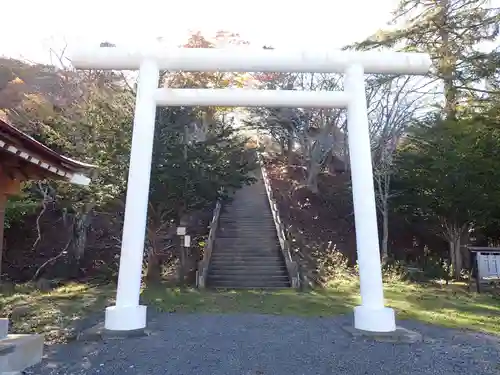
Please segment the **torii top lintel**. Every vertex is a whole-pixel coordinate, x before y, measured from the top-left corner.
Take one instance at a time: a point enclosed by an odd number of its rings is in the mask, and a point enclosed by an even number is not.
[[[222,49],[208,48],[162,48],[158,47],[141,51],[133,51],[117,47],[101,47],[97,48],[77,50],[70,54],[70,59],[76,69],[138,70],[143,60],[154,60],[160,69],[172,71],[199,71],[212,72],[216,71],[235,72],[293,72],[344,73],[348,66],[361,65],[367,74],[397,74],[418,75],[427,74],[431,65],[431,60],[429,54],[382,51],[349,51],[337,50],[325,52],[307,51],[268,50],[245,47],[239,47]]]

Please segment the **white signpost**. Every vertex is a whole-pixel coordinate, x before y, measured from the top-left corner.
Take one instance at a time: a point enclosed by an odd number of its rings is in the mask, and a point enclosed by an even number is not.
[[[100,48],[78,51],[70,56],[75,69],[139,70],[139,74],[132,142],[116,304],[106,309],[105,328],[111,330],[134,330],[146,328],[146,306],[139,305],[139,301],[153,141],[156,106],[244,106],[320,108],[347,108],[348,118],[349,148],[360,280],[361,305],[354,308],[355,328],[375,332],[390,332],[396,330],[394,310],[384,307],[383,288],[373,180],[364,75],[370,73],[419,75],[428,73],[431,63],[429,55],[419,53],[335,51],[331,52],[283,52],[279,50],[225,49],[169,49],[159,48],[141,52],[132,52],[118,48]],[[159,88],[159,69],[168,71],[243,72],[298,72],[345,73],[345,91],[338,92],[312,91],[270,91],[243,89],[175,89]]]

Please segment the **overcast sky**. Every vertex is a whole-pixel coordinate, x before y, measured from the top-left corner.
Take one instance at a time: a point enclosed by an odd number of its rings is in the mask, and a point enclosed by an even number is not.
[[[110,41],[116,44],[133,46],[153,42],[159,37],[169,44],[178,45],[185,40],[190,30],[199,30],[208,35],[213,35],[218,30],[237,32],[245,39],[256,45],[272,45],[276,47],[315,48],[333,49],[364,38],[384,26],[390,18],[390,12],[397,2],[393,0],[318,0],[296,1],[258,0],[244,1],[232,0],[143,0],[139,1],[97,0],[76,1],[58,0],[2,0],[2,34],[0,38],[0,55],[31,60],[38,62],[50,62],[49,48],[61,48],[66,40],[70,47],[80,44],[98,44],[102,41]]]

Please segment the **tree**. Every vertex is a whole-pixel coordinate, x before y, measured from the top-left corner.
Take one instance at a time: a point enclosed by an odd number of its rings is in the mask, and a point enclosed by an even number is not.
[[[422,114],[426,101],[424,100],[425,94],[417,93],[421,83],[419,79],[408,77],[393,77],[389,79],[385,77],[373,76],[368,78],[369,116],[369,122],[371,138],[373,167],[377,208],[382,218],[382,236],[381,253],[383,261],[388,258],[390,200],[392,196],[391,181],[394,171],[393,160],[394,154],[401,139],[412,122]]]
[[[249,126],[257,129],[264,134],[269,134],[280,147],[282,154],[287,160],[289,165],[293,164],[294,147],[299,145],[298,150],[305,162],[306,185],[313,192],[318,193],[317,178],[333,155],[337,156],[345,156],[345,114],[339,110],[284,108],[257,108],[250,110],[250,119],[246,122]],[[339,88],[339,76],[326,74],[266,73],[259,73],[255,75],[261,89],[308,90],[333,90]]]
[[[162,249],[172,245],[176,227],[180,224],[185,215],[196,210],[208,208],[218,198],[225,198],[228,189],[236,189],[254,180],[248,176],[248,171],[255,166],[244,157],[246,140],[236,136],[234,128],[217,121],[204,142],[184,141],[184,124],[194,115],[191,110],[184,108],[162,108],[158,110],[152,167],[149,206],[148,240],[150,249],[148,255],[148,280],[154,281],[159,279],[160,265],[158,257]],[[186,265],[183,260],[187,258],[181,254],[180,281],[183,283]]]
[[[417,124],[411,131],[396,158],[397,172],[394,176],[394,189],[398,194],[394,198],[394,205],[397,211],[419,218],[425,222],[449,243],[450,258],[455,278],[459,278],[463,264],[461,247],[462,239],[474,227],[498,222],[498,211],[494,202],[500,201],[500,196],[497,187],[500,182],[500,130],[498,121],[493,123],[489,117],[475,116],[467,119],[458,120],[444,120],[434,117]]]
[[[500,9],[491,7],[488,0],[401,0],[393,15],[392,23],[398,25],[392,30],[381,30],[367,40],[355,46],[361,49],[367,49],[383,47],[395,47],[405,51],[419,51],[429,53],[434,61],[434,68],[431,75],[443,83],[445,100],[443,108],[447,118],[454,119],[465,103],[483,94],[484,90],[479,85],[482,79],[489,77],[495,72],[499,59],[499,54],[497,50],[492,50],[485,52],[480,48],[481,43],[495,40],[499,34],[500,16]]]
[[[133,112],[133,97],[121,77],[112,72],[76,72],[62,65],[60,69],[49,66],[32,66],[19,62],[11,62],[9,66],[14,80],[18,80],[20,99],[4,103],[4,110],[10,120],[23,130],[56,151],[71,155],[75,158],[96,165],[92,178],[92,184],[88,187],[77,187],[64,182],[48,181],[37,184],[26,184],[23,201],[30,202],[34,200],[42,203],[39,216],[44,215],[47,202],[53,202],[63,215],[64,229],[68,238],[68,245],[56,259],[70,263],[71,267],[66,267],[67,276],[77,276],[87,243],[87,237],[91,228],[95,210],[120,201],[125,190],[126,177],[131,137],[131,129]],[[38,236],[33,246],[34,251],[43,236],[38,226]],[[40,275],[43,269],[39,269],[35,275]],[[49,261],[44,267],[53,264]]]
[[[64,230],[60,233],[69,236],[68,246],[39,270],[37,276],[55,261],[69,261],[72,266],[68,276],[75,276],[87,245],[87,238],[97,212],[106,214],[113,222],[122,220],[132,128],[134,93],[129,80],[122,74],[92,70],[76,72],[65,66],[63,55],[59,53],[60,69],[48,66],[31,67],[26,64],[13,62],[6,71],[1,70],[0,95],[6,113],[20,128],[56,150],[96,165],[91,186],[83,188],[64,183],[45,182],[40,185],[27,186],[21,203],[50,199],[63,215]],[[221,118],[226,108],[183,108],[158,109],[151,181],[150,205],[146,247],[155,251],[148,252],[148,277],[157,278],[160,265],[157,254],[172,247],[172,231],[183,219],[199,209],[204,211],[229,188],[236,188],[253,180],[246,175],[252,165],[243,148],[245,141]],[[185,73],[171,74],[162,72],[162,82],[172,86],[224,87],[242,85],[239,75],[231,73]],[[244,43],[237,34],[219,32],[212,41],[197,33],[187,43],[192,47],[216,47],[222,44]],[[102,42],[101,47],[110,49],[114,46],[111,42]],[[11,210],[8,219],[14,219],[17,211]]]
[[[245,81],[244,75],[238,73],[226,72],[173,72],[175,73],[162,72],[162,84],[168,87],[191,88],[216,88],[241,87]],[[215,36],[211,38],[203,36],[200,31],[193,33],[182,47],[189,48],[215,48],[226,47],[232,45],[244,45],[249,43],[242,40],[239,34],[226,31],[218,31]],[[186,125],[191,133],[196,132],[201,141],[210,130],[217,118],[228,112],[228,108],[214,107],[205,107],[202,111],[198,110],[197,119]]]

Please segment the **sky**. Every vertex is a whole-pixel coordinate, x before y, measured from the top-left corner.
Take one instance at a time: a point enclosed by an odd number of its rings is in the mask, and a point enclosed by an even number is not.
[[[70,49],[80,45],[97,45],[104,40],[123,46],[137,47],[146,43],[154,44],[159,36],[166,45],[177,46],[186,40],[190,30],[198,30],[207,36],[214,35],[217,30],[225,30],[238,33],[253,45],[303,49],[310,48],[335,49],[352,42],[361,40],[383,27],[390,18],[390,11],[396,6],[397,0],[310,0],[304,1],[252,0],[248,1],[228,0],[129,0],[88,0],[84,1],[52,0],[2,0],[2,29],[12,31],[0,34],[0,55],[37,62],[50,63],[50,49],[60,50],[66,43]]]

